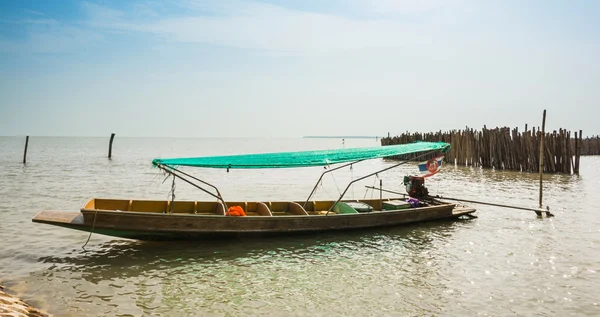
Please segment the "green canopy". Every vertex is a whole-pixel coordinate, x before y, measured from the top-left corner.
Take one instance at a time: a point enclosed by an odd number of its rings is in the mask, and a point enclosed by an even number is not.
[[[309,151],[269,153],[223,156],[214,156],[190,158],[168,158],[164,159],[158,158],[153,160],[153,165],[180,166],[187,166],[211,168],[251,169],[264,168],[286,168],[301,167],[320,166],[371,159],[414,153],[438,150],[445,151],[450,148],[450,144],[442,142],[417,142],[415,143],[386,146]]]

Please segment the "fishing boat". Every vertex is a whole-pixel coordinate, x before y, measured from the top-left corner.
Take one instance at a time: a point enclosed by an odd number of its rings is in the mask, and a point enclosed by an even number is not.
[[[274,235],[369,228],[402,225],[435,220],[454,219],[471,215],[476,209],[462,205],[439,200],[428,195],[421,176],[405,176],[405,183],[408,193],[384,198],[381,193],[385,190],[380,188],[379,199],[347,200],[344,196],[353,183],[407,163],[409,160],[400,161],[372,173],[352,180],[336,200],[315,200],[311,199],[325,174],[369,160],[409,154],[416,160],[448,151],[451,145],[440,142],[418,142],[409,144],[363,148],[349,148],[328,150],[251,154],[241,155],[162,159],[154,159],[152,163],[170,177],[184,181],[215,199],[210,201],[146,200],[110,199],[92,198],[78,211],[41,211],[32,220],[36,222],[117,237],[142,240],[189,239],[209,239],[232,236]],[[308,198],[294,201],[245,201],[225,200],[216,186],[185,171],[181,167],[232,169],[298,168],[310,166],[324,166],[325,168]],[[427,161],[430,172],[434,174],[439,165],[437,156]]]

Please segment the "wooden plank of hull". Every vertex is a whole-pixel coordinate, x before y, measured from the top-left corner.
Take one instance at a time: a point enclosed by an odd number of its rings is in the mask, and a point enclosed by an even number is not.
[[[31,220],[34,222],[43,223],[62,226],[77,227],[81,227],[86,230],[90,230],[84,223],[84,217],[82,213],[77,211],[41,211]]]
[[[201,239],[227,236],[284,234],[336,230],[344,230],[397,225],[428,221],[454,218],[475,212],[473,208],[456,207],[451,204],[405,210],[374,212],[368,213],[320,216],[271,216],[226,217],[217,215],[165,214],[135,212],[92,210],[82,210],[82,212],[69,212],[43,211],[34,217],[32,221],[86,231],[91,229],[95,216],[94,232],[112,236],[144,240],[167,239]]]

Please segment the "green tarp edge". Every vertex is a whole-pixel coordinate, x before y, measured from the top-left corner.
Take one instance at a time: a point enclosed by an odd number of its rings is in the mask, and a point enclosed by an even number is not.
[[[385,146],[341,149],[308,151],[249,154],[241,155],[197,157],[189,158],[157,158],[152,161],[153,165],[178,166],[186,166],[208,168],[255,169],[262,168],[290,168],[301,167],[320,166],[393,156],[414,153],[439,150],[445,152],[450,148],[450,144],[442,142],[415,142],[415,143]]]

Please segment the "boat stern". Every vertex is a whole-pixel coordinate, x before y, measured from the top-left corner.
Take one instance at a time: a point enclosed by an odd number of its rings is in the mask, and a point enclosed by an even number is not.
[[[59,226],[80,229],[85,226],[84,223],[84,219],[82,213],[78,211],[41,211],[32,218],[32,221],[38,223],[42,223]]]

